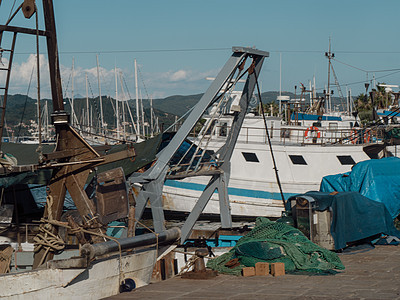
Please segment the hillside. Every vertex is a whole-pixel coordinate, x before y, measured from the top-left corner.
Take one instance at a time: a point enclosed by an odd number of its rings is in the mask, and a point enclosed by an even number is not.
[[[20,94],[8,96],[7,107],[6,120],[7,126],[13,127],[15,135],[25,135],[27,127],[22,125],[30,124],[30,120],[37,120],[37,113],[36,100]],[[175,95],[160,99],[153,99],[153,107],[155,114],[159,120],[160,127],[165,129],[175,121],[175,118],[183,115],[200,100],[202,94],[194,95]],[[109,128],[114,128],[116,124],[115,117],[115,99],[103,95],[102,100],[105,124],[106,122]],[[80,98],[74,100],[75,113],[79,122],[81,123],[86,112],[86,99]],[[91,113],[93,120],[100,120],[100,108],[99,97],[94,98],[90,98],[89,102]],[[262,97],[263,103],[270,103],[275,101],[280,92],[272,91],[262,93]],[[144,99],[143,101],[145,117],[145,121],[150,123],[150,104],[148,100]],[[128,103],[134,118],[136,119],[135,100],[129,100]],[[43,99],[41,103],[42,108],[47,101],[49,116],[52,111],[52,102],[48,99]],[[66,112],[71,112],[70,99],[64,99]],[[295,98],[294,93],[283,92],[282,95],[286,95]],[[334,106],[341,102],[337,98],[333,98]],[[301,95],[296,95],[297,99]],[[20,122],[24,124],[19,126]],[[255,102],[251,105],[255,106]],[[123,113],[120,111],[120,115]],[[128,119],[127,111],[126,115]]]

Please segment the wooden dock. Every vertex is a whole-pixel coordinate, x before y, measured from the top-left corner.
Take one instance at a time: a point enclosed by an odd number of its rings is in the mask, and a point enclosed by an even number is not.
[[[318,276],[300,275],[286,275],[278,277],[267,276],[241,277],[223,275],[207,280],[184,279],[176,277],[136,289],[131,292],[120,294],[107,299],[188,299],[192,300],[201,299],[321,299],[400,299],[400,246],[376,246],[375,248],[365,249],[339,255],[346,269],[335,275]]]

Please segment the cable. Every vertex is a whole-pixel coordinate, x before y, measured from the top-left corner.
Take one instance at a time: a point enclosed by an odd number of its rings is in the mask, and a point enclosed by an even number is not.
[[[27,104],[28,96],[30,89],[32,79],[35,68],[35,66],[33,66],[28,86],[27,92],[25,96],[25,101],[21,117],[20,122],[18,129],[18,132],[16,136],[19,137],[20,135],[21,128],[22,126],[22,122],[24,118],[25,114],[25,112]]]
[[[340,61],[334,58],[331,59],[334,60],[334,61],[350,67],[361,71],[367,73],[374,73],[385,72],[400,71],[400,68],[384,70],[365,70],[354,66]]]
[[[231,50],[231,48],[189,48],[187,49],[155,49],[133,50],[119,50],[97,51],[61,51],[58,53],[63,54],[103,54],[124,53],[148,53],[169,52],[189,52],[210,51],[224,51]],[[23,52],[19,52],[14,54],[25,54],[23,55],[30,54],[30,53]]]
[[[281,184],[278,171],[276,164],[275,158],[273,152],[272,146],[269,134],[267,123],[265,116],[260,90],[258,81],[258,77],[256,73],[256,70],[254,70],[254,73],[256,81],[257,91],[259,99],[261,106],[261,113],[263,117],[264,124],[267,137],[270,151],[275,173],[277,182],[280,192],[284,208],[286,209],[286,203]]]

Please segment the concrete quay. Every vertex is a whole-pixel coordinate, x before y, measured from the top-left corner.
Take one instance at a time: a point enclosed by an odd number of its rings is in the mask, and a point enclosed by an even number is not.
[[[335,275],[316,276],[304,275],[286,275],[278,277],[266,276],[242,277],[219,275],[215,278],[204,280],[183,279],[178,277],[159,282],[108,298],[109,299],[195,299],[313,299],[400,299],[400,246],[378,246],[374,248],[339,254],[346,269]]]

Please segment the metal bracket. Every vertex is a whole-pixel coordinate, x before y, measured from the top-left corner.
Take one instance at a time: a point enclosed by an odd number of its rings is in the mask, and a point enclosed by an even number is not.
[[[233,53],[209,88],[193,109],[181,127],[166,148],[160,153],[156,162],[152,167],[145,172],[140,174],[134,174],[128,179],[131,184],[139,183],[142,184],[142,188],[137,198],[136,220],[140,220],[148,200],[150,201],[156,233],[163,229],[164,217],[162,209],[162,190],[166,176],[169,162],[175,153],[198,121],[204,113],[216,100],[217,96],[240,68],[247,57],[252,57],[253,62],[250,68],[247,80],[239,104],[238,112],[235,114],[231,130],[225,144],[218,151],[220,161],[223,161],[220,167],[221,172],[217,172],[213,174],[209,182],[186,221],[182,229],[182,233],[181,242],[185,241],[189,236],[192,229],[195,223],[207,204],[213,193],[218,190],[220,206],[221,221],[224,228],[228,228],[232,226],[232,222],[230,208],[228,190],[228,186],[230,174],[230,160],[249,104],[256,84],[258,73],[259,75],[265,57],[269,56],[268,52],[258,50],[253,48],[233,47],[232,49]]]

